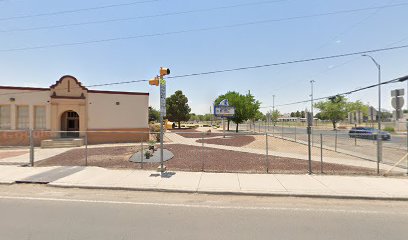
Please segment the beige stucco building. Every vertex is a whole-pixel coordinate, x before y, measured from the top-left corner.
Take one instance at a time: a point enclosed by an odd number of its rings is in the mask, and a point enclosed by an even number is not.
[[[135,132],[148,132],[148,115],[149,93],[89,90],[85,87],[73,76],[64,76],[48,88],[11,87],[7,86],[0,86],[0,144],[15,145],[27,144],[28,139],[27,130],[33,129],[37,146],[41,140],[53,138],[84,137],[87,130],[88,143],[131,142],[136,141],[142,135],[131,134]]]

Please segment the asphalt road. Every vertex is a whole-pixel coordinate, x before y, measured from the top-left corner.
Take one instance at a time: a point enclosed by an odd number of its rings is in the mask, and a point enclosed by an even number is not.
[[[34,185],[15,185],[11,186],[0,186],[0,239],[14,240],[21,239],[41,240],[70,239],[213,239],[371,239],[406,239],[406,232],[408,221],[408,202],[400,202],[291,198],[207,195],[97,190],[63,189]]]

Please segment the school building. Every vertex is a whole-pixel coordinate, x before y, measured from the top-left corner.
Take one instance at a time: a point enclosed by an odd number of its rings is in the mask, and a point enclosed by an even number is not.
[[[85,131],[89,131],[86,136],[89,144],[101,143],[134,142],[147,139],[149,130],[148,119],[149,93],[92,90],[85,87],[74,77],[66,75],[62,77],[48,88],[15,87],[9,86],[0,86],[0,145],[29,145],[29,129],[33,129],[35,144],[40,145],[41,141],[52,139],[70,139],[75,138],[84,139]],[[132,134],[139,131],[141,134]]]

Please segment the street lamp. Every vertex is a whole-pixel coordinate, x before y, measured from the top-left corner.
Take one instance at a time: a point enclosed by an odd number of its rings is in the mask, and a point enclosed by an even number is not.
[[[378,112],[377,117],[378,125],[377,144],[377,174],[379,174],[379,164],[382,160],[382,146],[381,123],[382,118],[381,107],[381,67],[379,63],[371,56],[366,54],[363,55],[363,57],[368,57],[373,61],[376,66],[378,70]]]

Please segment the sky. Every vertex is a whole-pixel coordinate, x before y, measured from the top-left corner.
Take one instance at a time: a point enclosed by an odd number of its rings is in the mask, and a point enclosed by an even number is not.
[[[172,76],[257,65],[268,64],[404,45],[408,45],[407,11],[408,1],[396,0],[307,0],[213,0],[199,1],[177,0],[90,0],[86,1],[74,0],[0,0],[0,85],[10,86],[48,87],[64,75],[73,75],[86,86],[106,83],[150,79],[157,75],[161,66],[170,68]],[[250,91],[262,104],[263,113],[272,108],[274,94],[276,109],[283,113],[310,108],[310,103],[281,106],[280,105],[309,99],[311,89],[310,80],[314,80],[314,98],[325,97],[377,83],[377,68],[369,58],[357,55],[348,57],[239,71],[171,79],[167,80],[167,95],[181,89],[188,98],[192,112],[199,114],[209,113],[212,103],[216,97],[229,91],[237,91],[244,94]],[[370,54],[381,64],[383,81],[408,75],[408,48]],[[150,92],[150,106],[159,108],[159,89],[144,82],[95,88],[105,90]],[[378,107],[377,88],[347,96],[351,101],[360,100],[373,106]],[[407,87],[405,82],[383,86],[381,99],[384,109],[392,110],[390,90]],[[371,8],[363,11],[353,11],[340,14],[326,14],[340,11]],[[88,44],[71,44],[79,42]],[[119,21],[114,19],[128,19]]]

